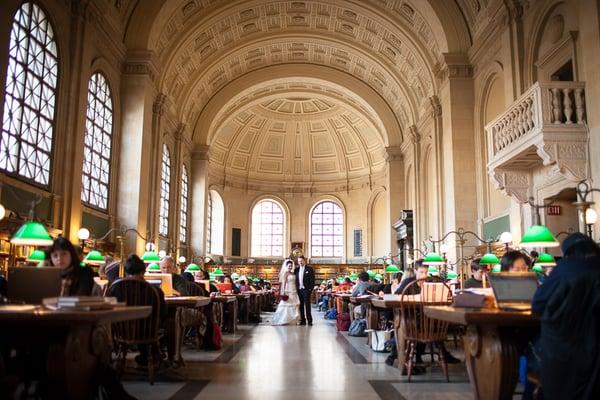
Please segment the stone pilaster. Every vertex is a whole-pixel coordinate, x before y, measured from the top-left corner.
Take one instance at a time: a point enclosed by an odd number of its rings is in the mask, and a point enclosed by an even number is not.
[[[208,146],[203,146],[197,145],[192,152],[191,161],[190,181],[191,205],[190,217],[191,221],[190,240],[192,251],[195,255],[204,255],[207,253],[206,244],[206,222],[207,216],[206,211],[208,196],[208,173],[209,155]]]

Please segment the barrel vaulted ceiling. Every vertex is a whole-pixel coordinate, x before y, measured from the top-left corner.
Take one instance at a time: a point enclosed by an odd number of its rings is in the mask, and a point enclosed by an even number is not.
[[[249,182],[259,181],[334,182],[361,182],[383,172],[385,163],[385,147],[401,145],[404,130],[417,122],[425,104],[438,92],[436,73],[443,67],[443,52],[459,51],[468,34],[458,29],[444,29],[438,15],[461,17],[457,3],[419,0],[271,0],[150,0],[142,2],[122,0],[123,17],[128,21],[124,40],[130,50],[151,50],[158,72],[156,82],[158,90],[169,98],[175,116],[189,128],[197,145],[209,145],[212,170],[223,178]],[[284,71],[294,68],[293,74]]]

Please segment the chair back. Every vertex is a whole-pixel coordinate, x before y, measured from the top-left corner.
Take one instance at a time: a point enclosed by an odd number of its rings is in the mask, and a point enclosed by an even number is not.
[[[209,296],[209,294],[204,287],[194,282],[185,281],[185,285],[186,293],[190,296]]]
[[[130,279],[121,279],[114,282],[108,289],[108,296],[116,297],[119,302],[124,302],[129,306],[152,306],[152,313],[146,318],[120,322],[112,324],[113,333],[113,337],[115,341],[126,344],[143,344],[156,342],[158,339],[158,330],[160,319],[160,310],[161,304],[159,291],[151,285],[142,280]]]
[[[405,326],[405,339],[423,342],[435,342],[445,340],[447,334],[448,322],[430,318],[426,316],[423,310],[423,306],[450,305],[452,301],[450,288],[443,282],[431,282],[426,279],[420,279],[411,283],[406,287],[401,295],[401,313]]]

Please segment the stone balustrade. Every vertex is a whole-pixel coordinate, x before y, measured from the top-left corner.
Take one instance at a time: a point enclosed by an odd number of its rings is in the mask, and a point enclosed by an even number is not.
[[[584,125],[585,119],[584,82],[551,82],[542,84],[537,82],[518,99],[502,114],[486,126],[490,151],[492,157],[516,144],[523,137],[541,132],[546,125],[570,125],[575,124]]]
[[[588,160],[588,135],[586,123],[585,92],[585,82],[564,82],[535,83],[501,114],[485,127],[487,135],[488,151],[488,172],[498,187],[521,202],[525,202],[532,195],[533,179],[533,172],[540,167],[552,166],[550,174],[557,174],[572,182],[578,182],[587,178]]]

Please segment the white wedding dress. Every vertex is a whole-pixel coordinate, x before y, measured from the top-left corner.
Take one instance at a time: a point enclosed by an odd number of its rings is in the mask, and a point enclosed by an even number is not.
[[[289,296],[288,301],[281,300],[273,317],[272,325],[279,325],[294,324],[300,319],[299,310],[299,299],[296,287],[296,276],[291,272],[287,277],[287,283],[285,287],[285,294]]]

